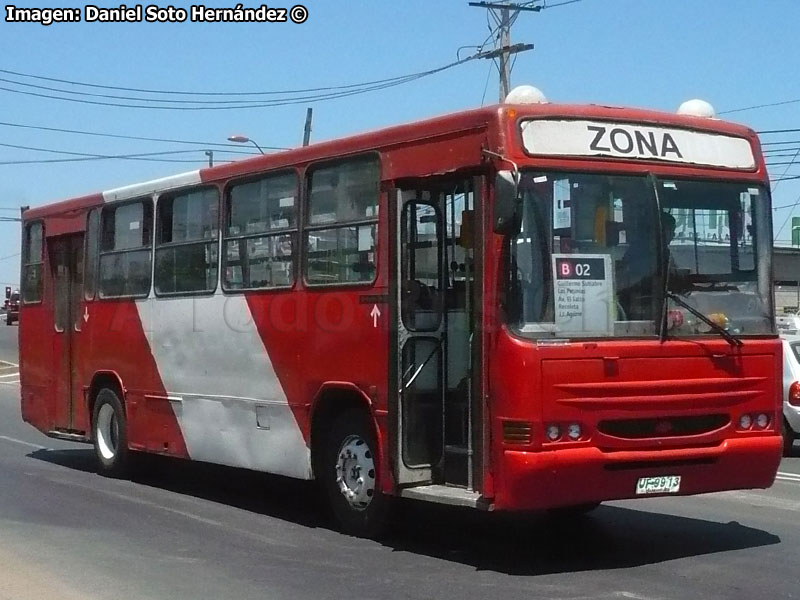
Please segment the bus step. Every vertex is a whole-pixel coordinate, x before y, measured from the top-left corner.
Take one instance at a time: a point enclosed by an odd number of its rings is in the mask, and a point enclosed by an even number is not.
[[[47,432],[46,435],[49,437],[68,441],[79,442],[89,442],[85,432],[74,430],[67,430],[55,429]]]
[[[460,445],[445,445],[445,452],[449,454],[472,456],[472,451],[468,447]]]
[[[461,506],[491,510],[491,504],[477,492],[458,487],[434,484],[402,489],[400,493],[401,497],[408,498],[442,504]]]

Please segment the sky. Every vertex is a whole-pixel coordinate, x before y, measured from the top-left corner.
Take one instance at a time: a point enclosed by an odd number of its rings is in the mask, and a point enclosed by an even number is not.
[[[486,9],[469,7],[467,0],[304,0],[309,15],[305,23],[53,23],[10,23],[0,14],[0,217],[17,216],[17,206],[33,206],[206,166],[205,146],[81,135],[22,127],[18,125],[221,144],[232,134],[246,135],[264,147],[293,147],[301,144],[307,105],[314,108],[312,142],[498,102],[498,73],[489,60],[476,60],[390,88],[330,100],[282,106],[217,110],[164,110],[103,106],[25,95],[18,91],[104,102],[123,102],[30,87],[36,85],[86,93],[128,96],[142,94],[33,79],[24,74],[115,87],[196,92],[281,91],[355,84],[436,69],[474,52],[489,36]],[[533,84],[552,101],[627,106],[673,111],[685,100],[698,97],[709,101],[724,118],[744,123],[758,131],[800,128],[800,0],[582,0],[559,6],[565,0],[549,0],[546,11],[521,13],[512,29],[512,42],[534,43],[536,49],[519,55],[512,70],[512,85]],[[800,131],[761,135],[770,150],[770,177],[800,175]],[[779,244],[790,239],[788,217],[800,214],[800,179],[773,183],[773,216]],[[16,285],[19,277],[19,223],[0,222],[0,285]],[[17,164],[73,157],[9,145],[106,156],[181,151],[152,158],[186,161],[99,160]],[[245,154],[225,154],[223,150],[256,151],[252,146],[213,146],[215,161],[242,159]],[[45,8],[53,2],[15,2],[19,8]],[[206,7],[234,8],[234,1],[205,3]],[[291,9],[293,0],[278,0],[269,7]],[[70,0],[57,5],[82,9],[87,5]],[[775,103],[783,104],[728,113],[732,110]],[[227,95],[204,98],[230,100]],[[245,0],[244,7],[261,6]]]

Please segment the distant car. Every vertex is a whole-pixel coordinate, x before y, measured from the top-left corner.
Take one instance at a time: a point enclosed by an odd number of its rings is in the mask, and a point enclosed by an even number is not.
[[[784,456],[791,455],[794,441],[800,434],[800,336],[783,336],[784,361],[783,382],[783,412]]]
[[[800,334],[800,314],[783,314],[776,316],[776,327],[780,335],[793,335]]]
[[[19,318],[19,306],[20,296],[19,292],[14,292],[6,302],[6,325],[12,325],[15,321],[18,322]]]

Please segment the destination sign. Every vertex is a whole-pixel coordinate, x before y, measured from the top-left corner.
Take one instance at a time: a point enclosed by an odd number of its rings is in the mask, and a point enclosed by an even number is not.
[[[611,255],[569,254],[552,254],[554,295],[555,323],[559,331],[565,333],[598,334],[608,334],[613,332],[614,293],[611,272]]]
[[[638,160],[653,160],[738,169],[755,169],[755,160],[750,143],[747,139],[727,135],[638,124],[580,120],[528,120],[520,124],[524,149],[530,154],[545,155],[614,157]]]

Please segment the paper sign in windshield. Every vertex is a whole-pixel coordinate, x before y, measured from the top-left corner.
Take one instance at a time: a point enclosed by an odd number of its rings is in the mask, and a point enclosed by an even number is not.
[[[565,254],[553,254],[555,325],[559,331],[605,334],[613,332],[613,290],[611,258],[607,255]]]

